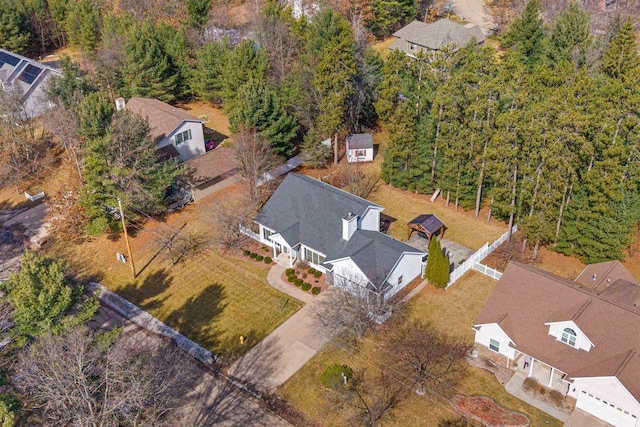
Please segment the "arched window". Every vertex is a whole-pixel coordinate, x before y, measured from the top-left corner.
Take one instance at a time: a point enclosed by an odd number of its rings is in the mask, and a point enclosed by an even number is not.
[[[569,328],[565,328],[562,333],[561,340],[563,342],[574,347],[576,346],[576,342],[577,338],[576,332],[573,329]]]

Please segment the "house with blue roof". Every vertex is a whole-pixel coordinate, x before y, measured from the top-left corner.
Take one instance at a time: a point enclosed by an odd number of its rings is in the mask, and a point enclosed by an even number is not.
[[[292,173],[287,176],[262,209],[255,220],[260,229],[260,242],[273,248],[275,260],[291,268],[297,261],[301,261],[326,274],[328,282],[359,296],[370,293],[381,295],[387,300],[415,278],[422,276],[424,269],[424,260],[426,253],[380,232],[380,213],[383,207],[308,176]]]

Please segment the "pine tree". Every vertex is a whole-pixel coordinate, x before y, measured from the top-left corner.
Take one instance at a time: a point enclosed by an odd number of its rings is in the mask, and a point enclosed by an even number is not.
[[[184,0],[185,5],[189,19],[188,23],[193,27],[198,30],[200,30],[204,28],[208,22],[211,5],[211,0]]]
[[[609,77],[614,78],[618,78],[626,76],[637,76],[640,71],[640,59],[632,25],[629,19],[620,29],[617,35],[611,41],[601,60],[601,70]]]
[[[269,140],[276,154],[288,155],[292,148],[291,142],[296,134],[298,128],[294,118],[283,109],[278,94],[270,88],[265,80],[251,79],[239,88],[237,100],[234,104],[234,109],[228,112],[232,131],[237,132],[240,128],[255,129],[263,136]]]
[[[166,51],[162,41],[159,37],[154,24],[146,21],[139,25],[134,25],[129,34],[124,49],[126,56],[126,61],[122,73],[124,86],[121,90],[126,97],[140,97],[155,98],[165,102],[169,102],[175,99],[176,89],[178,83],[179,73],[177,68]]]
[[[373,5],[373,17],[372,21],[369,25],[373,34],[379,39],[385,38],[404,24],[416,18],[418,13],[418,2],[415,0],[374,0]]]
[[[100,7],[99,1],[89,0],[79,0],[74,2],[68,2],[65,10],[66,14],[65,27],[67,33],[71,44],[81,47],[90,53],[94,53],[99,42],[101,18],[99,13],[101,8]]]
[[[29,48],[31,36],[29,30],[29,18],[24,9],[15,0],[0,0],[0,48],[21,54],[26,54]]]
[[[206,44],[197,53],[197,65],[192,74],[191,83],[192,91],[200,98],[208,102],[212,102],[218,103],[222,102],[223,96],[222,87],[224,86],[222,81],[226,62],[230,47],[223,43],[211,42]]]
[[[326,165],[332,154],[330,147],[322,143],[322,138],[318,132],[313,128],[307,132],[304,138],[304,141],[300,148],[301,153],[305,164],[313,168],[320,168],[326,166]]]
[[[571,3],[567,9],[560,13],[555,21],[551,34],[549,56],[556,62],[562,60],[575,62],[577,66],[583,66],[586,60],[586,54],[592,40],[590,25],[590,17],[589,13],[575,3]]]
[[[541,17],[541,7],[538,0],[530,0],[527,4],[521,16],[515,19],[511,25],[508,32],[503,36],[503,41],[507,47],[511,47],[522,56],[523,62],[530,66],[536,63],[543,51],[544,32],[543,21]]]

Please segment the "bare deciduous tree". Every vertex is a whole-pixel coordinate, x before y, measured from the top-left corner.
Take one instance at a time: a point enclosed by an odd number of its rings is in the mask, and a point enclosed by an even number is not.
[[[259,197],[258,186],[261,180],[264,179],[266,174],[279,164],[278,158],[274,153],[269,141],[264,137],[258,134],[255,130],[242,129],[234,136],[234,142],[235,158],[238,165],[240,175],[244,178],[248,185],[249,191],[252,201],[256,202]]]
[[[467,364],[464,359],[469,349],[468,345],[435,329],[431,324],[419,321],[401,321],[389,326],[383,339],[381,357],[391,366],[415,383],[417,387],[416,393],[423,394],[429,391],[439,396],[448,396],[465,376]]]
[[[82,155],[83,143],[78,131],[78,125],[77,116],[69,109],[63,106],[59,106],[51,112],[48,120],[51,132],[55,137],[55,141],[60,147],[64,149],[68,159],[74,162],[79,178],[82,179]]]
[[[192,380],[182,364],[178,362],[179,351],[169,345],[153,349],[125,340],[112,333],[100,335],[93,334],[86,328],[77,328],[60,335],[48,335],[35,342],[21,355],[18,365],[16,383],[41,422],[48,425],[116,426],[121,425],[175,425],[174,412],[180,405]]]
[[[240,244],[246,237],[240,231],[240,226],[248,227],[251,222],[252,216],[254,212],[251,201],[244,197],[229,199],[215,205],[210,212],[210,219],[213,232],[213,239],[220,248],[225,249],[233,249],[238,248]]]
[[[172,267],[183,259],[188,257],[197,255],[205,252],[209,248],[210,239],[206,235],[192,233],[184,230],[187,224],[185,224],[180,228],[175,230],[171,228],[164,228],[154,231],[153,240],[160,245],[160,251],[165,251],[166,256]]]
[[[401,304],[384,299],[384,279],[376,280],[375,283],[353,274],[338,275],[334,273],[333,280],[333,288],[322,297],[314,307],[314,316],[317,320],[316,324],[323,333],[330,334],[338,333],[349,339],[353,339],[364,336],[367,332],[373,329],[380,323],[390,316],[392,312],[399,312],[402,308]]]
[[[0,335],[9,330],[13,325],[13,309],[9,302],[3,299],[4,298],[0,292]]]
[[[332,403],[350,408],[356,412],[351,421],[353,425],[373,426],[378,424],[384,417],[388,415],[406,398],[408,391],[390,376],[383,372],[376,376],[366,376],[364,370],[354,374],[347,384],[336,387],[331,391]]]

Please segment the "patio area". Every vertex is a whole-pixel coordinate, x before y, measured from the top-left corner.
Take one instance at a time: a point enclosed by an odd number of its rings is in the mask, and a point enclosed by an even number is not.
[[[526,354],[520,353],[514,360],[512,368],[522,377],[530,377],[535,379],[542,385],[552,390],[556,390],[566,397],[570,384],[563,379],[566,375],[562,372],[531,357],[530,365],[524,368]]]
[[[446,239],[441,239],[441,244],[443,251],[449,255],[450,261],[453,265],[452,270],[461,264],[472,255],[473,255],[474,251],[459,244]],[[413,233],[409,239],[404,243],[406,243],[418,249],[428,252],[429,240],[421,236],[417,233]]]

